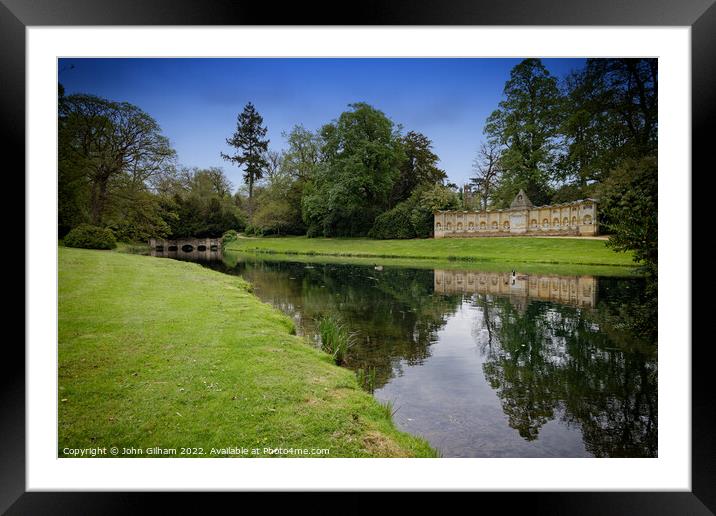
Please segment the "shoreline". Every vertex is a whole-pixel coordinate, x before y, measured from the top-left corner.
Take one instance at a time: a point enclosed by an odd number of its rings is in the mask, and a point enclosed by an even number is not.
[[[129,450],[174,449],[202,449],[202,453],[178,454],[189,457],[250,457],[319,455],[325,457],[434,457],[438,453],[423,439],[397,430],[384,405],[359,387],[354,372],[332,364],[330,357],[296,335],[293,321],[251,293],[251,286],[242,279],[207,269],[198,264],[109,251],[93,251],[59,247],[58,396],[58,457],[77,456],[63,451],[117,446]],[[235,454],[209,455],[211,449],[224,450],[241,450]]]
[[[352,256],[321,254],[284,253],[273,251],[261,251],[228,249],[223,252],[223,262],[233,266],[240,260],[275,261],[296,262],[319,265],[346,265],[395,267],[417,269],[449,270],[471,272],[509,272],[514,269],[521,274],[550,274],[560,276],[640,277],[644,276],[636,266],[612,265],[579,265],[559,263],[544,263],[534,262],[528,263],[467,260],[438,260],[431,258],[389,258],[373,256]]]

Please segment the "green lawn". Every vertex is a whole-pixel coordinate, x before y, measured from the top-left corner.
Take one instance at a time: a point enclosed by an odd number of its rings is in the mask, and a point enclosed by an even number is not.
[[[228,249],[234,251],[357,257],[407,258],[418,259],[488,262],[509,264],[526,263],[621,266],[634,267],[631,254],[615,252],[607,247],[604,240],[570,238],[561,237],[551,238],[518,237],[446,239],[384,240],[360,238],[331,239],[327,238],[283,237],[279,238],[242,238],[229,244]]]
[[[211,457],[211,448],[243,447],[260,450],[258,456],[271,455],[263,448],[329,448],[329,457],[409,456],[435,456],[426,441],[395,430],[387,409],[358,387],[353,372],[333,365],[329,357],[292,334],[293,321],[250,294],[250,286],[239,278],[208,270],[196,264],[115,252],[59,248],[59,451],[61,457],[65,448],[120,448],[150,448],[203,448],[204,457]]]

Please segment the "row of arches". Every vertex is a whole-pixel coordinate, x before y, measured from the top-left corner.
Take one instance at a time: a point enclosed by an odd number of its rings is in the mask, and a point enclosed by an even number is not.
[[[461,271],[443,271],[435,270],[434,285],[435,292],[442,293],[454,293],[458,292],[525,296],[533,298],[592,306],[596,301],[596,295],[597,279],[592,277],[562,277],[530,275],[527,280],[520,279],[516,280],[508,273],[465,273]]]
[[[551,291],[554,294],[561,293],[576,296],[578,287],[579,280],[569,278],[529,277],[528,286],[531,291],[540,292],[545,294]],[[509,275],[493,274],[489,276],[457,273],[458,274],[445,274],[444,279],[446,285],[451,285],[454,278],[456,286],[465,283],[470,286],[486,287],[488,284],[494,287],[501,285],[509,285],[511,279]],[[585,282],[581,288],[581,295],[588,298],[592,293],[592,284]],[[436,276],[435,281],[437,285],[441,284],[440,278]]]
[[[474,231],[478,228],[483,231],[487,230],[488,228],[493,231],[498,231],[500,227],[497,221],[493,221],[489,226],[486,222],[480,222],[478,226],[472,221],[467,224],[467,231]],[[447,222],[445,226],[445,231],[462,231],[465,229],[463,223],[459,221],[454,227],[451,222]],[[502,230],[510,230],[510,225],[509,221],[504,221],[502,224]],[[442,224],[438,221],[435,226],[436,231],[442,231]]]
[[[548,228],[575,227],[579,225],[579,219],[574,215],[571,220],[571,225],[569,218],[564,216],[561,221],[556,217],[552,219],[551,224],[549,218],[544,218],[540,224],[537,219],[531,219],[530,224],[530,229]],[[488,230],[495,231],[503,230],[507,232],[510,228],[510,221],[504,221],[500,227],[497,221],[492,221],[489,225],[482,220],[477,227],[474,221],[467,224],[467,231],[473,231],[477,230],[484,231]],[[465,227],[462,222],[457,222],[454,226],[452,222],[446,222],[444,231],[464,231]],[[593,223],[591,215],[585,215],[582,219],[581,224],[585,225],[589,225]],[[443,227],[441,223],[437,222],[434,229],[438,232],[443,231]]]
[[[541,225],[542,228],[574,227],[576,227],[579,223],[577,216],[573,216],[571,220],[571,226],[568,216],[561,219],[561,223],[558,217],[553,218],[551,224],[548,218],[543,218]],[[585,215],[582,219],[582,224],[587,225],[592,224],[592,217],[589,215]],[[539,228],[541,226],[535,218],[530,221],[530,228],[535,229]]]
[[[186,244],[180,247],[182,252],[189,253],[194,251],[194,246],[190,244]],[[179,246],[175,245],[169,245],[167,248],[168,252],[177,252]],[[204,252],[208,249],[206,245],[201,244],[196,247],[196,251]],[[155,245],[155,250],[158,252],[164,252],[164,245]],[[219,251],[218,244],[209,246],[210,251],[215,252]]]

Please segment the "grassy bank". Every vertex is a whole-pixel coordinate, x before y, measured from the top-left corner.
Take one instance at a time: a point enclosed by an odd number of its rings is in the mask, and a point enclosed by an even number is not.
[[[329,449],[328,457],[409,456],[434,456],[426,441],[395,430],[387,409],[358,387],[354,373],[331,364],[331,358],[292,334],[293,324],[286,316],[255,298],[241,279],[212,271],[195,264],[114,252],[59,248],[59,456],[67,456],[65,448],[119,447],[121,458],[124,447],[176,449],[178,457],[182,448],[203,448],[204,457],[212,457],[211,448],[246,447],[250,456],[269,456],[267,449]],[[257,447],[258,455],[249,453]]]
[[[360,238],[330,239],[326,238],[284,237],[280,238],[242,238],[229,244],[228,249],[236,251],[312,255],[325,255],[351,257],[401,258],[475,262],[593,265],[622,266],[633,267],[632,255],[627,253],[617,253],[607,247],[604,240],[583,239],[558,237],[554,238],[507,237],[499,238],[431,239],[399,240],[376,240]]]

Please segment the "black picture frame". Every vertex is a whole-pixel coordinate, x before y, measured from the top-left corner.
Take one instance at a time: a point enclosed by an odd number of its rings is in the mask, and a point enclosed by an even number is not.
[[[692,153],[693,171],[702,163],[714,168],[708,160],[713,140],[710,126],[716,118],[716,0],[562,0],[454,1],[405,0],[386,2],[367,0],[350,5],[350,13],[341,14],[336,3],[293,3],[277,8],[272,2],[248,2],[240,0],[35,0],[0,0],[0,106],[3,155],[17,157],[16,171],[25,168],[25,30],[27,26],[96,25],[330,25],[450,25],[548,25],[690,26],[692,38]],[[484,493],[485,497],[509,497],[510,507],[525,506],[534,514],[713,514],[716,509],[716,450],[712,428],[716,413],[712,392],[710,345],[692,346],[692,492]],[[27,493],[25,487],[25,354],[17,340],[7,340],[0,383],[0,437],[0,512],[11,514],[102,514],[135,510],[143,504],[147,493]],[[192,509],[184,496],[174,494],[171,501]],[[693,303],[692,321],[699,319],[697,306]],[[345,508],[352,504],[351,495],[341,502]],[[669,343],[669,345],[690,346],[690,342]],[[211,499],[224,504],[224,496]],[[209,505],[202,504],[202,512],[207,512]],[[24,181],[17,187],[25,192]],[[170,497],[163,494],[163,504]]]

